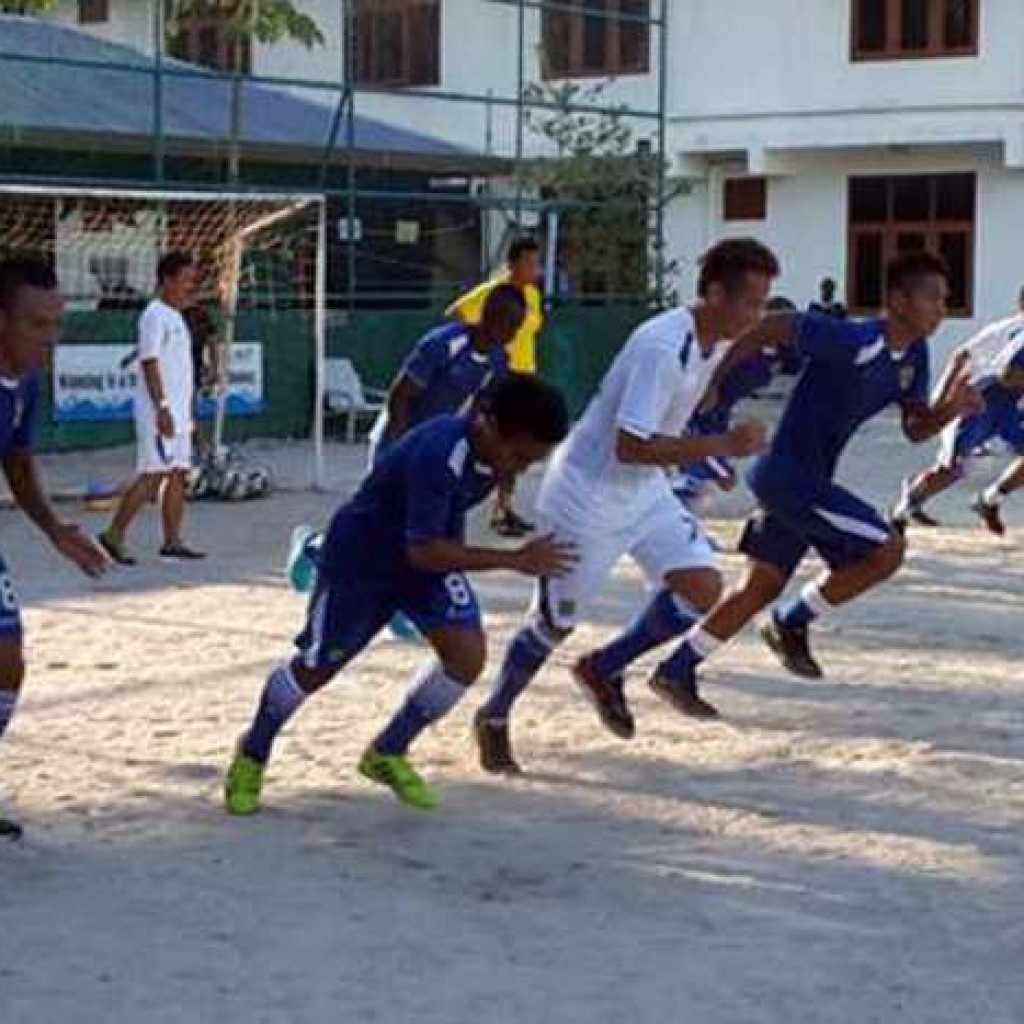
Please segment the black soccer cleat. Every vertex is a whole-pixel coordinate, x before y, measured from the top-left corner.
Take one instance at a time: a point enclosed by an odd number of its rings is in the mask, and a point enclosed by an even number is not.
[[[1000,506],[986,503],[980,493],[971,504],[971,508],[981,519],[983,524],[988,531],[997,536],[1005,536],[1006,528],[1001,516]]]
[[[685,716],[701,720],[711,720],[719,717],[719,712],[715,707],[700,696],[695,676],[692,672],[686,679],[671,678],[658,671],[649,679],[649,687],[655,694]]]
[[[514,539],[520,539],[534,532],[536,525],[524,519],[514,511],[510,510],[502,514],[495,515],[491,521],[491,530],[501,536]]]
[[[165,561],[193,561],[202,560],[207,557],[205,553],[188,547],[183,543],[177,543],[175,544],[164,544],[159,551],[160,558]]]
[[[635,734],[635,721],[626,701],[624,691],[624,681],[622,676],[606,679],[601,677],[596,673],[588,656],[584,656],[577,661],[571,670],[573,679],[596,710],[603,725],[619,739],[632,739]]]
[[[17,823],[4,818],[0,818],[0,841],[4,841],[15,842],[21,839],[23,835],[23,828]]]
[[[817,679],[824,675],[823,670],[810,652],[807,627],[788,627],[781,624],[773,614],[761,627],[760,634],[765,643],[779,659],[785,668],[792,673],[804,678]]]
[[[509,726],[507,721],[488,718],[481,709],[474,718],[474,732],[481,769],[491,774],[517,775],[523,772],[515,758],[511,742]]]
[[[923,507],[916,507],[909,510],[908,515],[909,519],[917,525],[929,528],[936,528],[941,526],[941,522],[929,513],[925,511]]]

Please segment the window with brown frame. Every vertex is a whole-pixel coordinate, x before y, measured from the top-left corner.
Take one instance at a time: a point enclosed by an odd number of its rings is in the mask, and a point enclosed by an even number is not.
[[[352,47],[354,59],[353,79],[356,83],[398,88],[406,86],[428,86],[440,84],[441,19],[440,14],[440,0],[354,0],[351,17]]]
[[[542,37],[543,75],[548,79],[648,73],[650,69],[650,24],[651,10],[649,0],[561,0],[561,8],[544,9],[542,17]]]
[[[980,0],[853,0],[851,58],[856,61],[977,56],[980,24]]]
[[[180,17],[175,25],[176,32],[168,38],[168,53],[175,58],[215,70],[230,73],[248,74],[251,70],[251,43],[248,37],[233,34],[224,18],[215,14],[191,15],[187,14]]]
[[[723,188],[723,216],[725,221],[758,221],[766,219],[767,211],[767,180],[762,177],[737,177],[724,179]]]
[[[847,291],[851,312],[862,314],[877,312],[885,303],[885,266],[891,258],[903,252],[925,249],[940,254],[948,263],[950,275],[949,313],[968,318],[973,312],[976,185],[974,173],[851,177],[848,186],[848,252]]]
[[[110,20],[109,0],[78,0],[78,22],[82,24],[89,24],[104,23]]]

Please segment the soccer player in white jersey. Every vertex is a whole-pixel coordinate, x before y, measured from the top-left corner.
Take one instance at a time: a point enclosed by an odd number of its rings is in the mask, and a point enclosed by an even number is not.
[[[621,738],[630,738],[636,729],[624,693],[623,669],[635,658],[684,632],[717,599],[722,587],[715,549],[699,524],[674,498],[666,469],[711,456],[748,456],[762,449],[765,433],[761,424],[747,421],[720,435],[694,436],[684,432],[733,339],[758,323],[780,265],[772,252],[754,239],[731,239],[717,243],[701,258],[697,302],[653,317],[637,329],[617,357],[584,414],[548,467],[537,504],[543,531],[574,545],[580,561],[566,576],[539,582],[529,621],[518,631],[507,651],[491,697],[475,717],[475,733],[484,770],[511,774],[519,770],[511,746],[509,722],[514,702],[576,625],[580,615],[624,553],[638,561],[654,588],[653,598],[633,626],[609,645],[579,660],[573,677],[594,704],[604,725]],[[694,715],[710,709],[695,701]]]
[[[969,361],[971,380],[983,398],[984,408],[972,415],[960,417],[943,430],[942,442],[935,464],[904,484],[901,498],[893,512],[893,522],[904,528],[911,521],[924,526],[940,525],[925,509],[926,503],[964,477],[974,454],[991,440],[1000,438],[1017,457],[1000,476],[977,494],[971,506],[988,530],[998,536],[1006,533],[1001,514],[1002,503],[1009,494],[1024,487],[1024,409],[1020,406],[1024,392],[1024,317],[1024,313],[989,324],[961,348]]]

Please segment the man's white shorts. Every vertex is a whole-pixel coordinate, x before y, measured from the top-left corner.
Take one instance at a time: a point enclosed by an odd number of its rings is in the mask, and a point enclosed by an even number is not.
[[[628,553],[645,574],[653,587],[660,587],[667,573],[678,570],[717,568],[718,554],[699,521],[682,506],[666,482],[658,495],[640,511],[614,524],[602,516],[601,530],[580,528],[578,515],[560,515],[551,501],[540,515],[540,531],[574,543],[579,561],[567,575],[542,582],[538,592],[539,611],[551,627],[568,631],[576,625],[581,608],[594,598],[621,557]]]
[[[191,468],[192,446],[191,433],[178,433],[169,438],[161,437],[153,422],[137,416],[136,421],[137,459],[137,473],[142,474],[166,473],[174,470],[187,470]]]

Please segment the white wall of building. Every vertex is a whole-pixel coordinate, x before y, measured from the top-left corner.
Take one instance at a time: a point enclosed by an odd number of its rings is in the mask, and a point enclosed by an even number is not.
[[[694,259],[712,240],[731,235],[753,235],[774,248],[784,267],[775,291],[803,306],[816,296],[818,282],[827,275],[837,280],[842,295],[847,275],[847,179],[850,175],[960,172],[971,171],[977,174],[977,216],[975,245],[974,319],[951,318],[936,337],[936,350],[942,354],[987,321],[1011,312],[1024,279],[1024,250],[1020,241],[1024,218],[1024,172],[1005,169],[994,150],[943,147],[926,153],[864,150],[801,155],[794,174],[768,180],[766,220],[753,222],[723,221],[721,208],[722,178],[743,168],[742,164],[718,164],[711,170],[707,183],[674,204],[668,217],[669,251],[682,256],[688,272],[682,289],[684,296],[692,290]]]

